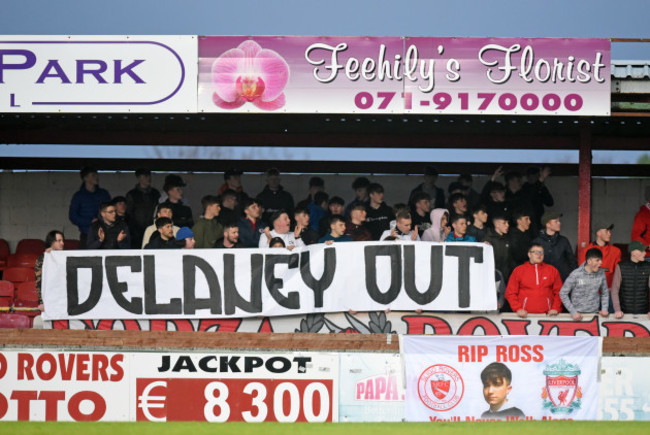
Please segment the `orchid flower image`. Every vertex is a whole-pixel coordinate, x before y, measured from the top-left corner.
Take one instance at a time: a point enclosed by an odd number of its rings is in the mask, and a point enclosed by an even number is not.
[[[213,100],[216,105],[225,109],[234,109],[242,106],[247,102],[251,102],[257,107],[264,110],[277,110],[285,105],[285,96],[283,92],[289,78],[289,64],[275,51],[262,48],[256,41],[248,40],[243,42],[236,48],[230,49],[217,58],[212,65],[212,76],[215,89]]]

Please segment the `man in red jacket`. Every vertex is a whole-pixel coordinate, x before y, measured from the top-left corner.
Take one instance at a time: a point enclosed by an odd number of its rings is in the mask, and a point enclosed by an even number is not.
[[[641,206],[634,219],[631,235],[631,240],[641,242],[644,246],[649,246],[646,250],[646,257],[650,257],[650,186],[647,186],[645,190],[646,203]]]
[[[592,248],[597,248],[602,252],[603,256],[601,269],[604,270],[608,286],[611,288],[615,269],[617,264],[621,261],[621,253],[620,249],[610,243],[614,224],[610,224],[602,222],[594,225],[595,241],[591,242],[584,248],[579,249],[578,254],[578,264],[580,265],[586,261],[586,252]]]
[[[555,316],[562,310],[562,304],[559,294],[562,284],[558,270],[554,267],[543,262],[544,258],[544,249],[542,245],[533,243],[528,252],[529,261],[515,268],[510,277],[505,295],[513,311],[520,317],[525,318],[528,313],[545,313],[550,316]]]

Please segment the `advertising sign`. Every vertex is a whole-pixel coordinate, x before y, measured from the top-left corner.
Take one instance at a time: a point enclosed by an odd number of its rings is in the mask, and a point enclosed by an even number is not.
[[[595,420],[597,416],[599,383],[598,374],[601,340],[595,337],[424,337],[404,336],[403,343],[406,378],[406,421],[429,421],[433,422],[513,420],[555,420],[560,419]]]
[[[108,352],[89,352],[39,351],[35,350],[13,351],[1,350],[0,355],[0,421],[128,421],[131,412],[129,397],[130,381],[129,377],[130,361],[128,354]]]
[[[196,36],[80,36],[6,36],[0,36],[0,112],[132,112],[137,113],[154,112],[179,113],[196,112],[197,66]]]
[[[318,244],[290,251],[273,249],[201,250],[119,251],[54,251],[45,255],[43,277],[44,319],[179,319],[238,318],[261,316],[281,316],[310,313],[385,310],[445,310],[460,311],[496,309],[493,250],[490,245],[475,243],[442,244],[424,242],[392,243],[362,242],[362,243]]]
[[[601,388],[599,412],[599,420],[625,420],[646,421],[650,420],[650,374],[648,370],[648,357],[602,357],[601,362]]]
[[[197,421],[218,422],[235,421],[258,422],[268,421],[287,422],[330,422],[338,420],[338,358],[337,354],[292,353],[272,354],[259,352],[254,354],[178,354],[134,354],[133,371],[137,404],[136,421]]]
[[[605,39],[511,38],[338,37],[200,37],[199,42],[199,110],[204,112],[297,113],[356,113],[389,114],[394,113],[449,114],[553,115],[606,116],[610,114],[610,41]]]
[[[403,372],[401,359],[399,354],[374,353],[340,353],[340,398],[339,419],[343,422],[391,422],[404,421],[404,403],[405,391],[403,383]]]
[[[338,355],[319,353],[216,353],[208,354],[186,353],[133,353],[46,351],[30,350],[4,351],[0,351],[0,421],[196,421],[223,422],[227,421],[330,422],[338,420]]]

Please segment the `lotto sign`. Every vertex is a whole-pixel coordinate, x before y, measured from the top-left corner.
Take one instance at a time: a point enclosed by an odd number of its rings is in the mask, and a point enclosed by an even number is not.
[[[601,341],[600,337],[416,337],[404,336],[402,343],[405,360],[406,382],[406,420],[411,421],[456,421],[557,419],[596,420],[598,405],[598,369]]]
[[[0,356],[0,421],[128,421],[130,413],[128,397],[129,389],[128,369],[129,365],[129,355],[124,353],[96,352],[54,352],[25,350],[27,351],[1,351]]]
[[[235,421],[258,422],[266,421],[289,422],[330,422],[338,420],[337,380],[338,376],[338,356],[334,354],[253,354],[136,354],[134,364],[136,416],[137,421],[197,421],[218,422]]]

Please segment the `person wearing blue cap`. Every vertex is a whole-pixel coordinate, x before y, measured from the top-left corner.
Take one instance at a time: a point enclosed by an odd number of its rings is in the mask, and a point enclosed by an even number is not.
[[[194,249],[195,243],[194,234],[189,227],[183,227],[179,229],[176,235],[176,239],[179,243],[182,249]]]

